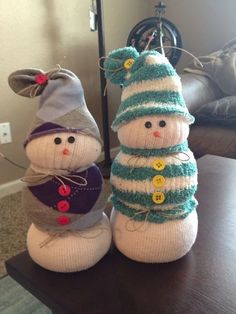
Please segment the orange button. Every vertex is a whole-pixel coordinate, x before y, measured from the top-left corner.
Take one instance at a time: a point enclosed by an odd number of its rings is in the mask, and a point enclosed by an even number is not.
[[[154,186],[157,187],[159,187],[164,186],[165,182],[165,178],[164,177],[160,175],[155,175],[157,176],[154,176],[152,181]]]
[[[57,219],[58,224],[62,225],[66,225],[70,223],[70,221],[71,221],[69,217],[65,216],[59,216]]]
[[[69,185],[61,185],[58,189],[59,194],[62,196],[66,196],[70,195],[71,191],[71,189]]]
[[[152,166],[155,170],[160,171],[164,169],[166,165],[166,164],[163,160],[159,159],[157,159],[152,162]]]
[[[154,203],[158,204],[162,204],[165,200],[165,196],[163,192],[156,192],[152,195],[152,199]]]
[[[58,202],[57,205],[57,209],[62,212],[66,212],[68,211],[70,207],[69,202],[65,200],[62,200]]]

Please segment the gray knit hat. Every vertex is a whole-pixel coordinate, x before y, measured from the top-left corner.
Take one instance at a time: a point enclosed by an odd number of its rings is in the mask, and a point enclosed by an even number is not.
[[[74,73],[68,70],[58,67],[58,68],[45,72],[39,69],[23,69],[12,73],[9,77],[8,82],[13,91],[22,96],[29,97],[41,96],[39,100],[39,108],[26,139],[24,146],[28,145],[28,142],[37,137],[48,134],[60,132],[73,132],[86,134],[95,138],[100,142],[102,142],[97,124],[88,109],[85,101],[83,88],[79,79]]]

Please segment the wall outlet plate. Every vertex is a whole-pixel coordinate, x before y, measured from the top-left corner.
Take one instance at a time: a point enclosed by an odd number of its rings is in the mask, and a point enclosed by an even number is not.
[[[4,144],[11,143],[12,141],[10,125],[10,123],[8,122],[4,123],[0,123],[0,144]]]

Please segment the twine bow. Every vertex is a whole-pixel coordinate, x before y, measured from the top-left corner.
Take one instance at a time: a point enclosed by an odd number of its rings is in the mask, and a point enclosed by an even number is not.
[[[126,230],[132,232],[139,231],[146,223],[148,218],[149,212],[150,214],[150,209],[143,209],[145,210],[140,210],[136,212],[133,216],[128,219],[125,225]],[[142,221],[143,222],[136,227],[135,228],[135,224],[137,221],[135,219],[138,215],[142,215],[140,214],[145,214],[145,219]],[[146,231],[146,228],[145,230],[142,231]],[[140,223],[140,221],[137,222]],[[146,226],[147,228],[147,225]]]
[[[158,213],[160,217],[170,220],[179,219],[189,212],[188,211],[182,209],[177,211],[176,213],[170,212],[167,210],[157,210],[145,209],[143,210],[138,210],[133,216],[128,219],[125,225],[126,230],[131,232],[138,231],[146,224],[146,227],[143,231],[142,229],[143,232],[147,230],[148,224],[145,223],[148,221],[148,217],[152,210]],[[145,218],[142,222],[140,225],[140,221],[135,220],[135,218],[139,215],[143,215],[141,214],[145,214]],[[137,227],[135,227],[135,223],[137,222],[139,223]],[[173,211],[174,209],[170,210]]]
[[[84,231],[71,231],[67,230],[62,232],[56,232],[49,234],[49,236],[39,244],[40,248],[42,248],[50,243],[54,240],[55,240],[64,236],[68,236],[72,234],[77,237],[79,238],[88,239],[94,239],[98,237],[103,233],[101,232],[108,230],[108,228],[100,226],[93,235],[93,233],[91,231],[92,228],[89,228]]]
[[[36,97],[40,89],[44,88],[46,85],[49,79],[53,79],[53,78],[61,69],[61,67],[58,63],[56,67],[57,68],[55,68],[44,73],[39,73],[35,78],[35,84],[28,86],[19,91],[18,92],[19,95],[26,93],[24,92],[29,92],[29,97],[31,98]],[[39,80],[39,75],[42,75],[42,81]]]
[[[83,177],[78,175],[68,174],[65,176],[61,174],[60,175],[56,174],[34,174],[36,175],[31,175],[22,177],[21,180],[22,181],[28,183],[36,183],[41,181],[45,179],[55,178],[57,180],[62,184],[64,188],[66,188],[66,184],[64,183],[63,179],[75,184],[79,186],[87,186],[88,182],[87,182],[86,178]],[[75,178],[82,180],[82,182],[78,182],[72,179]]]

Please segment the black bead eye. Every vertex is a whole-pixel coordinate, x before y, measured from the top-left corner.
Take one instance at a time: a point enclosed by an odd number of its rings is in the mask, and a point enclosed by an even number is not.
[[[159,123],[160,128],[161,127],[165,127],[166,126],[166,122],[163,120],[162,119]]]
[[[62,141],[60,137],[57,137],[54,139],[54,143],[57,145],[61,144]]]
[[[74,143],[75,141],[75,137],[71,136],[69,137],[68,138],[68,142],[70,143]]]
[[[152,127],[152,123],[150,121],[146,121],[148,122],[145,122],[145,127],[147,128],[151,128]]]

